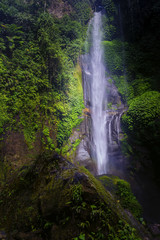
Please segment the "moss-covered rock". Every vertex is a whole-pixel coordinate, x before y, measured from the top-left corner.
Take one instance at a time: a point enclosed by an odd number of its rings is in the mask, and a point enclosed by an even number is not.
[[[52,158],[40,157],[34,165],[22,169],[13,175],[5,186],[1,187],[0,196],[0,213],[1,217],[0,224],[0,228],[5,230],[12,239],[35,239],[52,240],[91,239],[124,239],[121,237],[125,236],[125,239],[140,239],[136,231],[131,224],[130,220],[119,204],[108,191],[106,191],[100,181],[94,178],[85,168],[76,166],[62,157],[55,155]]]
[[[129,210],[133,215],[135,217],[138,219],[139,218],[142,216],[142,210],[141,206],[134,195],[133,194],[131,190],[130,184],[124,180],[116,176],[107,176],[103,175],[105,176],[100,176],[99,178],[107,190],[111,192],[115,197],[118,202],[120,202],[121,206],[125,209]]]

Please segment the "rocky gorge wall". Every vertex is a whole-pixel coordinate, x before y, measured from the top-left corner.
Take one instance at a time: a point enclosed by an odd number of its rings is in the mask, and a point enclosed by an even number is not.
[[[159,12],[159,4],[157,1],[153,0],[149,1],[139,0],[140,1],[135,0],[131,0],[125,1],[121,0],[115,3],[119,4],[122,18],[122,22],[124,34],[126,40],[134,41],[140,38],[146,31],[150,31],[150,27],[152,26],[152,31],[156,33],[158,29],[158,21],[156,23],[156,19],[158,20]]]
[[[122,27],[121,31],[118,30],[115,36],[124,41],[121,45],[112,39],[105,43],[112,47],[112,53],[108,58],[106,62],[111,59],[110,70],[114,80],[109,82],[105,86],[109,102],[112,103],[110,109],[106,110],[107,121],[106,126],[106,130],[108,137],[108,152],[110,163],[110,173],[125,178],[130,182],[135,193],[144,208],[144,217],[149,223],[153,224],[152,229],[157,226],[159,219],[159,206],[158,202],[160,198],[159,188],[157,185],[159,173],[159,168],[158,159],[159,153],[151,149],[151,140],[147,147],[143,145],[143,141],[148,137],[143,137],[136,142],[134,134],[131,136],[124,135],[120,128],[120,119],[127,110],[127,105],[129,106],[132,99],[146,91],[152,89],[159,90],[159,72],[158,68],[159,48],[158,38],[159,30],[159,25],[158,20],[159,12],[158,3],[154,1],[121,1],[116,3],[116,11],[114,12],[115,20],[122,21],[118,24]],[[96,174],[95,165],[91,165],[91,162],[94,157],[91,152],[92,147],[91,126],[92,126],[91,113],[92,109],[90,88],[91,82],[90,69],[86,69],[86,65],[89,59],[85,56],[82,60],[84,97],[86,109],[86,126],[87,124],[86,138],[83,140],[83,144],[79,145],[77,152],[78,154],[78,160],[82,166],[84,161],[86,167]],[[106,12],[108,11],[107,4],[112,1],[99,1],[98,4],[106,3]],[[82,161],[81,161],[79,152],[85,153]],[[148,88],[143,87],[143,83],[152,87]],[[123,68],[119,67],[119,62],[123,63]],[[114,76],[115,72],[118,75],[117,80]],[[159,146],[159,141],[157,140],[156,145]],[[133,132],[138,135],[138,130]],[[146,131],[146,136],[151,134]],[[117,63],[114,59],[118,59]],[[156,122],[160,121],[156,118]],[[108,47],[105,54],[107,54]],[[128,95],[130,98],[128,101]]]
[[[124,105],[121,100],[121,96],[120,96],[116,87],[113,82],[106,78],[106,85],[104,86],[106,90],[106,97],[107,101],[111,104],[106,109],[105,115],[106,113],[106,127],[108,147],[108,158],[109,162],[107,171],[111,174],[123,177],[123,169],[124,165],[123,163],[125,158],[122,154],[121,150],[120,141],[123,137],[123,134],[120,125],[121,118],[122,114],[126,111],[126,107]],[[91,97],[91,81],[92,81],[90,73],[89,75],[89,70],[90,69],[86,70],[86,65],[88,61],[89,56],[85,55],[81,57],[82,73],[83,84],[84,100],[85,105],[84,116],[84,121],[82,127],[83,131],[85,136],[80,144],[77,148],[76,155],[76,161],[83,165],[87,168],[93,173],[97,175],[96,164],[94,157],[94,149],[92,135],[92,120],[91,116],[92,112]]]

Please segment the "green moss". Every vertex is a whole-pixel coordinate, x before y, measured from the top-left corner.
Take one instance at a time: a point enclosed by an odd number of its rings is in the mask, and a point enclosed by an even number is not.
[[[124,47],[124,43],[118,40],[114,40],[110,41],[103,41],[104,50],[105,54],[105,62],[108,69],[111,74],[115,74],[122,75],[123,73],[123,61]]]
[[[82,109],[84,108],[83,101],[83,97],[82,80],[82,76],[81,69],[79,65],[78,64],[74,70],[74,72],[73,76],[70,76],[69,87],[68,95],[69,101],[68,103],[64,104],[61,103],[61,111],[59,107],[56,103],[57,109],[57,110],[62,112],[64,118],[59,122],[58,127],[58,131],[57,138],[59,145],[60,146],[61,146],[63,142],[67,140],[71,134],[72,130],[72,128],[77,126],[78,125],[79,125],[82,120],[82,119],[78,117],[82,114]],[[63,107],[63,112],[62,110]]]
[[[128,209],[138,220],[142,215],[142,210],[141,206],[134,195],[133,194],[131,190],[130,184],[124,180],[117,178],[119,177],[113,176],[109,176],[111,177],[105,176],[101,176],[103,177],[99,177],[99,178],[107,189],[113,193],[117,200],[121,205],[124,209]]]
[[[88,175],[90,184],[95,187],[99,195],[103,198],[104,198],[105,201],[105,198],[108,203],[110,200],[110,204],[112,201],[112,197],[108,194],[110,193],[107,193],[104,187],[100,182],[101,181],[99,181],[84,167],[80,167],[81,171],[87,174]]]
[[[107,104],[107,108],[110,109],[112,109],[112,103],[111,102]]]
[[[113,78],[115,84],[122,98],[123,102],[130,103],[130,102],[134,97],[134,90],[132,86],[128,84],[127,80],[125,76],[118,76],[114,75]]]
[[[79,169],[69,162],[57,156],[51,159],[44,159],[44,157],[38,160],[34,166],[27,168],[14,175],[11,182],[1,190],[0,215],[4,216],[1,220],[0,226],[9,232],[15,231],[18,232],[35,232],[39,230],[46,234],[48,240],[52,228],[54,228],[54,239],[57,240],[62,236],[67,240],[78,238],[83,235],[88,239],[106,239],[109,235],[111,239],[116,239],[120,240],[122,235],[126,235],[128,238],[129,233],[132,234],[132,239],[136,240],[136,233],[127,223],[128,220],[120,206],[114,199],[109,192],[107,192],[101,183],[83,167]]]

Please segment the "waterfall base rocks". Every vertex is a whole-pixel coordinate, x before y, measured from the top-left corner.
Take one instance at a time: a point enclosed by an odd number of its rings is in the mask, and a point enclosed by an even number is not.
[[[76,161],[79,162],[80,166],[84,166],[86,168],[94,175],[96,175],[96,163],[92,160],[90,155],[89,154],[88,149],[89,151],[87,144],[88,144],[88,140],[86,136],[81,142],[78,147],[76,153]]]

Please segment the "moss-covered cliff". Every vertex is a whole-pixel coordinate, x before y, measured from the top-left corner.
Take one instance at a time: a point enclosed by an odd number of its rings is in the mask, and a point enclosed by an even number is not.
[[[70,135],[73,127],[80,123],[79,115],[81,115],[83,106],[83,94],[79,77],[80,75],[77,65],[78,58],[85,36],[87,26],[86,23],[91,19],[93,2],[87,1],[13,1],[7,0],[0,3],[0,105],[0,110],[2,114],[0,116],[0,151],[1,161],[8,161],[14,166],[21,166],[25,163],[26,164],[40,153],[49,149],[58,151],[64,141],[66,141]]]
[[[35,163],[29,167],[23,168],[8,179],[8,183],[1,186],[0,198],[1,196],[0,207],[0,213],[1,217],[0,222],[1,229],[5,229],[8,239],[31,240],[35,239],[44,240],[58,240],[99,239],[116,239],[139,240],[149,235],[141,224],[137,222],[129,212],[123,210],[121,206],[121,202],[115,198],[112,194],[103,187],[101,183],[97,180],[86,170],[72,164],[64,158],[55,155],[51,157],[40,156]],[[129,189],[127,183],[121,181],[115,178],[119,185],[121,183],[119,191],[123,191],[119,195]],[[132,195],[130,200],[128,199],[127,205],[132,202],[132,206],[138,206]],[[108,181],[108,187],[112,186]],[[139,231],[135,230],[136,227]]]

